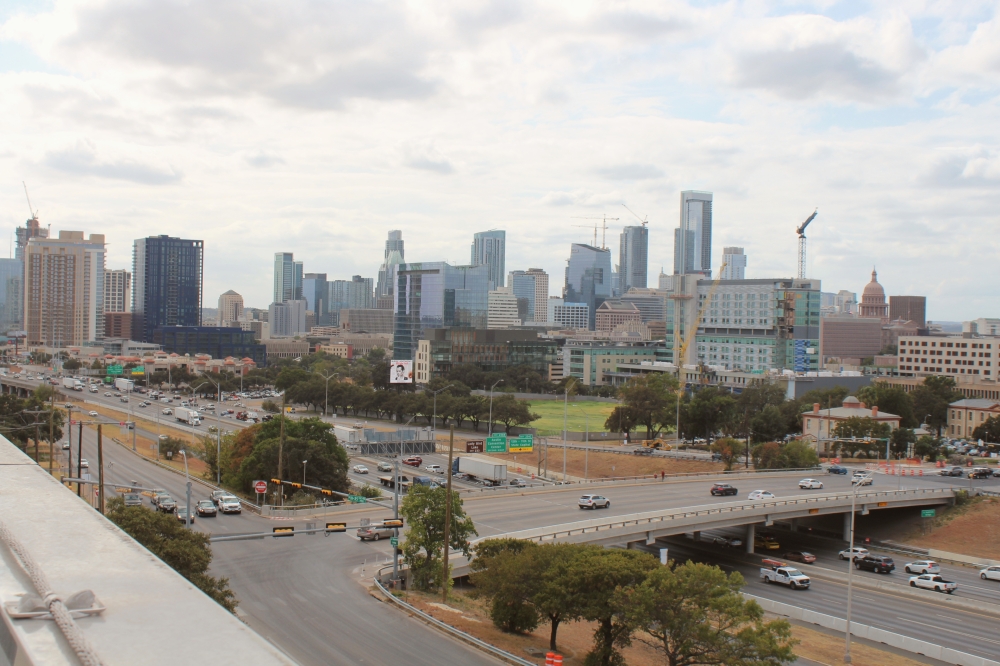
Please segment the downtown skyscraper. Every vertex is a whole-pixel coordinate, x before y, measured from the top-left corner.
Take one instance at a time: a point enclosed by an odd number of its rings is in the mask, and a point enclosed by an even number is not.
[[[303,268],[303,263],[294,261],[293,253],[279,252],[274,255],[274,281],[273,302],[280,303],[291,300],[302,300]]]
[[[471,253],[471,266],[487,266],[490,291],[503,287],[506,275],[505,266],[505,254],[506,232],[502,230],[492,230],[488,231],[475,233]]]
[[[674,249],[674,274],[680,275],[693,274],[700,274],[711,277],[712,208],[713,198],[712,192],[684,191],[680,195],[680,216],[679,227],[675,230]]]
[[[202,240],[181,239],[162,235],[135,240],[133,251],[133,300],[132,333],[134,338],[143,342],[153,342],[155,332],[159,329],[170,326],[200,326],[203,290],[204,244]]]
[[[620,294],[626,294],[630,288],[647,288],[648,260],[648,230],[645,225],[624,227],[620,239],[619,268],[619,288]]]

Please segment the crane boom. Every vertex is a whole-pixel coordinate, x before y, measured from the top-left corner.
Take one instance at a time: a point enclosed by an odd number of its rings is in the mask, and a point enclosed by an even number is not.
[[[806,227],[814,220],[818,213],[818,207],[800,226],[795,229],[798,236],[797,278],[801,279],[805,279],[806,275],[806,241],[805,231]]]
[[[804,237],[804,233],[807,226],[814,220],[818,213],[818,207],[798,228],[797,226],[796,232],[800,237]]]
[[[641,218],[625,204],[621,204],[634,216],[640,221],[642,226],[645,227],[648,223],[648,214],[645,218]]]
[[[28,192],[26,187],[26,183],[22,180],[22,185],[23,185],[31,217],[33,220],[37,219],[37,212],[33,209]]]

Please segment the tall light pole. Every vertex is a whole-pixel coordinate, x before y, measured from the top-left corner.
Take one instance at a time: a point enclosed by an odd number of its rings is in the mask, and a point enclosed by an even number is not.
[[[583,414],[585,418],[585,470],[584,479],[588,479],[589,461],[589,415],[574,402],[574,407],[578,408]]]
[[[180,452],[184,457],[186,484],[186,526],[189,530],[191,526],[191,491],[192,485],[190,481],[188,469],[188,463],[186,455],[186,451],[182,449]]]
[[[435,448],[436,446],[436,398],[438,393],[443,391],[455,385],[452,383],[442,388],[435,390],[430,391],[433,395],[433,408],[432,425],[434,436]]]
[[[330,379],[334,377],[339,377],[339,373],[332,373],[329,375],[325,375],[316,370],[312,372],[325,379],[325,393],[324,410],[323,414],[326,418],[328,407],[328,388]]]
[[[304,460],[303,462],[302,460],[303,468],[303,485],[307,484],[306,483],[306,468],[308,460]]]
[[[488,436],[492,434],[492,413],[493,395],[493,391],[496,385],[503,382],[503,379],[500,379],[491,386],[490,391],[490,404],[489,415]]]
[[[217,469],[217,485],[221,485],[221,422],[217,415],[216,417],[217,451],[216,465]],[[221,407],[221,385],[209,378],[202,375],[202,379],[210,383],[217,388],[218,392],[217,407]]]
[[[850,652],[851,642],[852,581],[852,573],[855,563],[854,543],[855,525],[855,513],[857,493],[859,489],[865,481],[870,480],[874,473],[874,470],[869,470],[866,474],[853,480],[854,486],[852,498],[850,525],[850,546],[848,562],[848,584],[847,607],[844,664],[851,664],[852,660]]]

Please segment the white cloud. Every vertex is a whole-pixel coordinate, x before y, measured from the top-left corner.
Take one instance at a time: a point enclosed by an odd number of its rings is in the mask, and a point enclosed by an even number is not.
[[[162,185],[175,183],[181,180],[182,174],[172,166],[155,164],[129,158],[99,159],[94,145],[88,142],[80,142],[72,147],[46,153],[42,161],[45,166],[67,174],[89,176],[127,181],[148,185]]]

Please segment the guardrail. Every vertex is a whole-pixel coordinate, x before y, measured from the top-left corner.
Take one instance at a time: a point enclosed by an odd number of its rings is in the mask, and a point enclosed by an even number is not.
[[[415,615],[434,626],[457,638],[507,662],[521,666],[536,666],[535,662],[528,661],[494,646],[435,618],[393,595],[390,591],[383,586],[380,579],[384,568],[379,570],[374,579],[375,584],[386,598],[407,612]]]
[[[510,537],[542,542],[583,534],[633,526],[648,525],[652,526],[657,523],[666,523],[678,519],[717,516],[742,512],[760,512],[769,508],[826,504],[833,504],[840,508],[854,500],[860,506],[882,500],[886,502],[929,497],[943,499],[954,497],[953,488],[929,488],[923,489],[884,491],[869,491],[862,493],[839,493],[823,495],[796,496],[784,499],[761,502],[733,502],[640,513],[606,519],[597,519],[510,533],[503,535],[494,535],[489,538]]]

